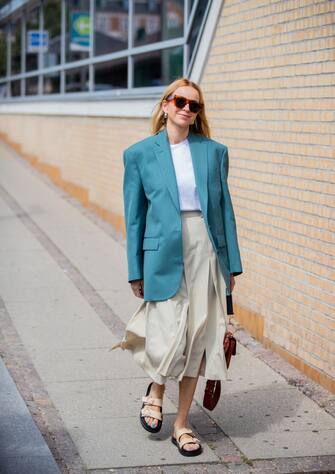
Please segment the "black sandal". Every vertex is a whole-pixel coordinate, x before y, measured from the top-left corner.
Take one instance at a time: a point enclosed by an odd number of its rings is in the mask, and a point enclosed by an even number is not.
[[[178,430],[176,430],[176,436],[175,438],[172,434],[171,439],[172,443],[177,446],[180,453],[184,456],[196,456],[202,453],[202,447],[200,443],[200,441],[194,434],[191,429],[186,428],[182,428]],[[199,448],[192,450],[187,450],[183,449],[184,444],[195,443],[199,444]],[[180,441],[180,438],[185,434],[187,434],[192,437],[192,441],[186,441],[188,440]]]
[[[144,429],[152,433],[156,433],[159,432],[162,426],[163,415],[162,414],[162,407],[163,401],[162,399],[154,398],[149,395],[153,382],[151,382],[147,389],[146,396],[143,396],[142,399],[143,402],[140,413],[140,422]],[[152,427],[146,422],[145,417],[150,417],[154,418],[158,420],[157,427]],[[160,412],[152,410],[147,406],[149,405],[156,406],[160,407]]]

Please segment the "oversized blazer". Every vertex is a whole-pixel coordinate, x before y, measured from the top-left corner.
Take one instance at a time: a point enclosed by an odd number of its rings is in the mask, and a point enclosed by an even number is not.
[[[163,130],[132,145],[125,150],[123,156],[124,169],[123,190],[127,245],[128,281],[144,279],[144,301],[164,300],[173,296],[179,289],[183,272],[183,253],[181,220],[178,187],[166,127]],[[226,295],[231,295],[230,282],[230,274],[237,275],[243,273],[239,249],[235,218],[227,181],[229,165],[228,150],[226,146],[212,139],[190,132],[188,136],[195,178],[201,209],[208,234],[218,258],[219,266],[226,284]]]

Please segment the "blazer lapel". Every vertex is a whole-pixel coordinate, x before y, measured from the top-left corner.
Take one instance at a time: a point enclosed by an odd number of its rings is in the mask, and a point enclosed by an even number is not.
[[[207,217],[208,199],[208,188],[207,184],[208,174],[208,167],[207,162],[208,158],[207,153],[207,142],[200,136],[190,132],[188,136],[197,190],[203,215]],[[159,161],[161,170],[167,187],[177,211],[180,212],[180,207],[178,190],[175,172],[166,128],[165,128],[157,134],[154,144],[154,151],[156,156]]]
[[[176,208],[180,213],[180,207],[179,200],[178,191],[174,167],[169,143],[167,134],[165,129],[164,129],[157,134],[154,144],[154,151],[156,156],[159,161],[160,167],[161,172],[163,176],[163,181],[166,185]]]

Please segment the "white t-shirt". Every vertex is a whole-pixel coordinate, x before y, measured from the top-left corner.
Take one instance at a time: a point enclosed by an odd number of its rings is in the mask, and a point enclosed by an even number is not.
[[[185,140],[176,144],[170,144],[171,151],[176,177],[179,195],[180,209],[183,210],[201,210],[195,179],[192,158],[187,137]]]

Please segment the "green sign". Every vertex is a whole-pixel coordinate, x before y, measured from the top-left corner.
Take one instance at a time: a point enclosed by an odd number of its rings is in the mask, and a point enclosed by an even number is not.
[[[75,51],[88,51],[90,44],[90,17],[88,12],[72,12],[70,16],[70,50]]]

